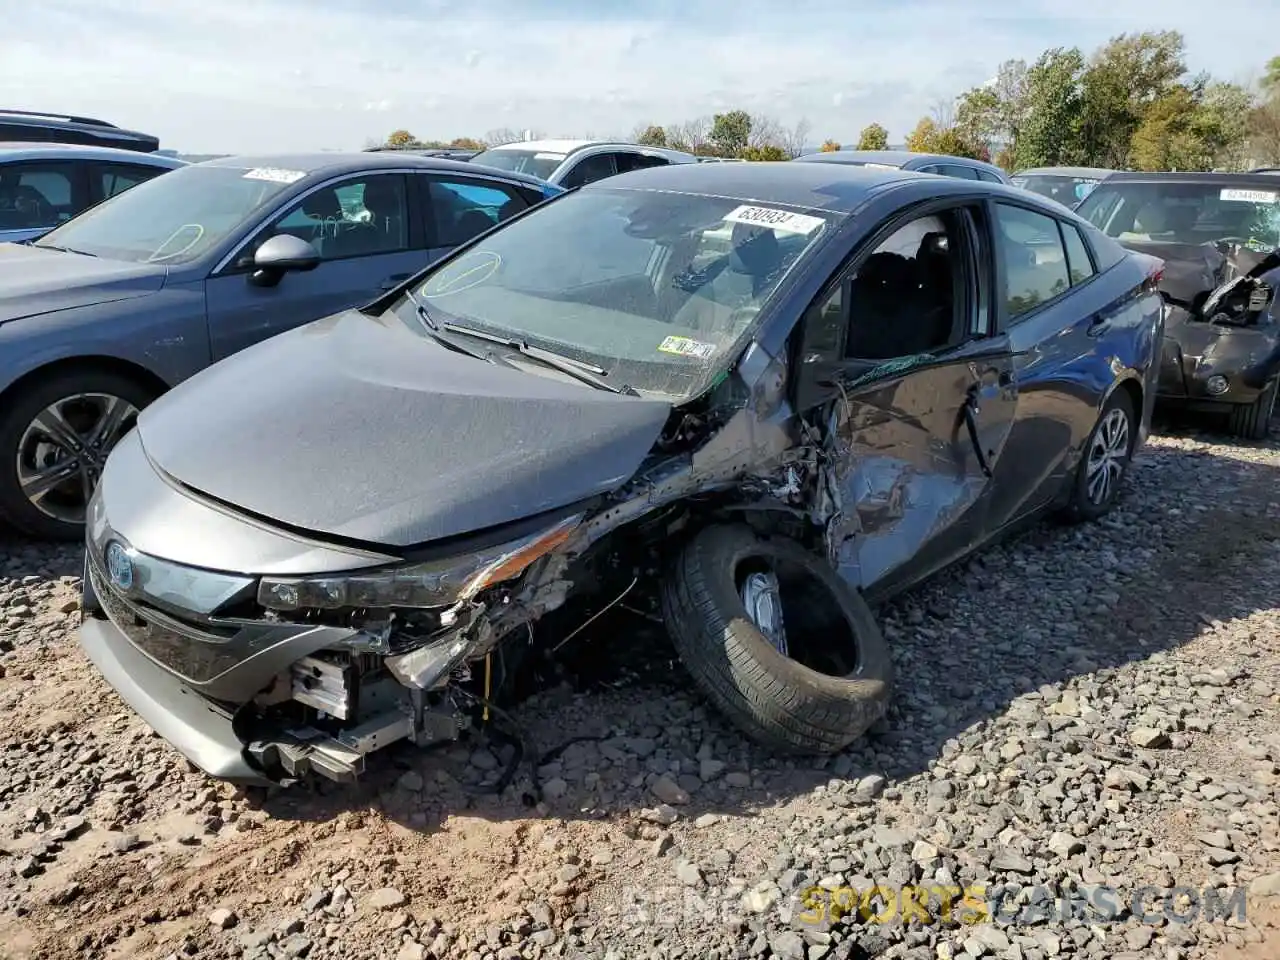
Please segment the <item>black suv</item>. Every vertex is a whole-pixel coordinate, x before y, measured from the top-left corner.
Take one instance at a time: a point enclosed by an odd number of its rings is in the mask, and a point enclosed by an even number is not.
[[[158,151],[160,145],[158,137],[123,129],[105,121],[86,117],[0,109],[0,142],[25,142],[58,143],[117,148],[147,153]]]

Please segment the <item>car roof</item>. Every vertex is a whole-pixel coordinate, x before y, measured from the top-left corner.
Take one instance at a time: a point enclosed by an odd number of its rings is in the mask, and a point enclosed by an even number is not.
[[[0,141],[0,163],[43,159],[112,161],[138,165],[174,168],[188,165],[188,162],[168,155],[117,148],[54,142]]]
[[[1120,185],[1126,183],[1174,183],[1231,186],[1244,186],[1253,185],[1273,189],[1277,186],[1274,175],[1263,173],[1193,172],[1117,172],[1109,176],[1097,189],[1107,186]]]
[[[247,155],[226,156],[204,161],[199,166],[229,167],[239,169],[272,168],[302,172],[308,176],[337,176],[381,169],[395,169],[416,168],[474,175],[480,172],[487,177],[525,183],[532,186],[543,187],[547,183],[536,177],[520,173],[484,168],[482,172],[472,163],[440,157],[423,156],[402,151],[382,152],[327,152],[257,156]]]
[[[984,161],[950,155],[899,150],[868,151],[852,150],[842,150],[807,154],[795,159],[799,161],[839,164],[863,164],[868,163],[899,167],[913,161],[974,167],[1004,174],[1000,168]]]
[[[1012,176],[1037,176],[1041,175],[1071,177],[1105,179],[1118,172],[1112,169],[1077,166],[1046,166],[1016,171]]]
[[[112,123],[90,117],[35,111],[0,108],[0,129],[7,128],[13,136],[24,137],[25,131],[35,131],[47,135],[47,139],[55,141],[83,142],[86,138],[93,143],[107,143],[114,141],[136,152],[152,152],[159,149],[160,143],[158,138],[152,135],[119,127]]]
[[[849,215],[876,188],[906,180],[935,180],[932,175],[894,169],[890,170],[838,164],[797,164],[786,161],[723,164],[715,163],[659,166],[626,173],[594,182],[579,189],[588,191],[618,189],[650,190],[725,197],[756,203],[772,203]]]
[[[599,140],[547,139],[530,141],[518,141],[487,148],[491,150],[520,150],[568,155],[586,148],[605,147],[640,151],[693,161],[697,159],[694,155],[682,151],[624,141]]]

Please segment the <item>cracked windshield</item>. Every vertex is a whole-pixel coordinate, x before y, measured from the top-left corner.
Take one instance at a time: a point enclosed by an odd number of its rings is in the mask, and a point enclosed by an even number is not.
[[[431,320],[469,326],[539,345],[606,370],[611,383],[666,396],[683,397],[700,393],[729,358],[785,275],[812,249],[828,224],[824,217],[771,205],[766,207],[723,198],[632,190],[595,190],[563,198],[533,217],[514,223],[434,272],[417,292]]]

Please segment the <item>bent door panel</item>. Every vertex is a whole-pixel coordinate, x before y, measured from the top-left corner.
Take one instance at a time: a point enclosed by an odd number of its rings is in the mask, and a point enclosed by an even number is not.
[[[994,469],[1001,457],[1018,401],[1010,376],[1011,360],[1000,342],[982,341],[969,351],[962,348],[940,362],[847,388],[843,399],[836,403],[834,431],[838,441],[838,485],[844,509],[838,559],[842,575],[874,596],[884,596],[917,581],[962,555],[981,539],[986,523],[986,504],[990,483],[981,462]],[[974,426],[984,454],[979,461],[965,417],[965,405],[972,399],[975,407]]]

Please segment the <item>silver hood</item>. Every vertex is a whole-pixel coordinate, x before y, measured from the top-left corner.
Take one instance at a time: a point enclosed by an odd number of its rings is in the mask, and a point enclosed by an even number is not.
[[[168,270],[162,265],[132,263],[52,250],[20,244],[0,243],[0,323],[77,307],[123,300],[155,293],[163,287]]]
[[[455,353],[412,331],[391,313],[375,319],[351,310],[265,341],[203,371],[148,408],[139,421],[140,440],[152,462],[180,484],[244,511],[310,533],[400,548],[482,529],[564,506],[623,485],[651,450],[672,408],[669,403],[616,395],[581,384],[491,364]]]

